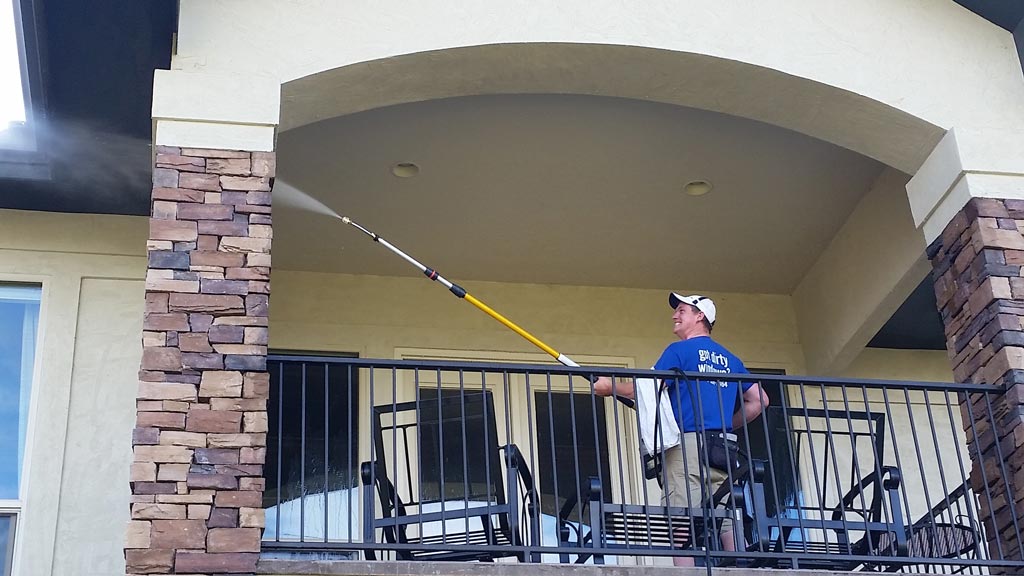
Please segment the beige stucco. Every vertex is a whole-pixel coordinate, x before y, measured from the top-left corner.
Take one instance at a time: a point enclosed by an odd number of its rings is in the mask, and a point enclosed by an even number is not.
[[[838,376],[845,378],[860,379],[907,380],[938,382],[954,382],[947,351],[921,350],[905,350],[865,348],[856,357]]]
[[[904,188],[907,176],[889,168],[881,175],[853,212],[793,293],[794,304],[809,373],[833,373],[844,368],[871,339],[931,269],[924,253],[924,239],[914,226]]]
[[[537,351],[531,344],[465,302],[455,298],[440,286],[421,279],[296,272],[274,270],[270,348],[354,352],[371,357],[394,358],[394,349],[404,347],[504,351]],[[463,286],[481,300],[565,354],[613,355],[633,358],[637,366],[650,366],[673,336],[666,291],[480,282],[463,282]],[[752,365],[802,372],[803,362],[789,297],[772,295],[708,293],[717,300],[720,316],[714,333]]]
[[[52,573],[104,576],[123,570],[122,542],[123,528],[128,518],[128,465],[131,461],[130,430],[134,426],[135,400],[133,395],[141,349],[139,335],[142,327],[143,283],[142,279],[103,278],[82,278],[78,307],[77,328],[64,449]],[[130,264],[132,273],[139,268],[137,262]]]
[[[123,535],[128,516],[128,480],[137,374],[141,351],[141,331],[146,229],[145,219],[123,217],[38,213],[0,210],[0,281],[41,283],[43,287],[32,402],[16,549],[15,576],[123,573]]]
[[[704,56],[688,76],[702,81],[681,83],[682,105],[718,104],[726,112],[785,126],[858,151],[906,171],[914,170],[934,144],[897,138],[900,128],[928,133],[924,127],[884,121],[886,106],[937,127],[1010,128],[1024,126],[1024,112],[1018,104],[1024,94],[1013,37],[950,1],[860,2],[782,0],[769,3],[727,2],[610,2],[552,5],[521,2],[494,6],[425,2],[410,6],[400,3],[249,2],[182,1],[175,70],[265,76],[283,84],[332,70],[419,53],[428,54],[471,46],[549,44],[624,46]],[[385,89],[376,82],[349,83],[365,87],[339,95],[333,82],[307,83],[296,96],[297,108],[290,110],[285,94],[285,128],[378,105],[442,96],[445,86],[461,86],[461,93],[490,93],[501,82],[490,82],[487,60],[476,67],[449,67],[443,53],[417,61],[418,74],[387,74],[404,82]],[[607,53],[589,58],[561,58],[557,48],[524,60],[534,72],[523,75],[524,91],[546,91],[544,77],[557,78],[562,92],[576,83],[594,89],[590,74],[620,79],[621,88],[673,84],[674,70],[628,78],[607,72],[631,68],[591,66],[594,61],[607,65]],[[719,84],[716,70],[737,63],[778,73],[762,78],[766,91],[742,83],[743,72],[736,70],[739,84]],[[875,128],[851,139],[851,121],[834,121],[833,114]],[[805,100],[809,82],[832,88],[813,101]],[[519,78],[514,58],[488,62]],[[830,109],[830,100],[846,92],[856,96],[840,109]]]

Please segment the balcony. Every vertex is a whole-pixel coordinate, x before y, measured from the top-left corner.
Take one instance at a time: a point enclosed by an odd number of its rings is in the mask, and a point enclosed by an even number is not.
[[[541,365],[389,360],[278,355],[268,358],[271,373],[270,428],[266,468],[264,560],[343,560],[486,561],[557,564],[671,565],[674,558],[690,557],[697,566],[980,574],[1024,572],[1024,546],[1008,489],[1001,445],[990,425],[1000,413],[997,388],[983,385],[825,379],[759,373],[745,378],[759,381],[771,402],[761,416],[734,432],[737,451],[720,482],[705,491],[702,501],[667,507],[661,497],[669,468],[642,454],[643,424],[627,399],[594,396],[588,380],[597,374],[654,383],[677,377],[681,384],[705,375],[613,368],[574,369]],[[684,460],[703,462],[696,474],[708,475],[712,440],[696,435],[696,450],[683,442]],[[695,399],[721,408],[722,399]]]

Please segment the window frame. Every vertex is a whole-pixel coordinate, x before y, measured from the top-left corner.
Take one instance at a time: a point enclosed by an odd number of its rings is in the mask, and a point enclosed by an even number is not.
[[[0,576],[9,576],[16,573],[14,569],[19,561],[23,540],[18,537],[21,519],[26,512],[26,504],[31,483],[31,472],[32,468],[38,407],[40,394],[38,392],[42,379],[42,355],[46,333],[47,311],[52,278],[43,275],[7,273],[0,272],[0,286],[20,285],[38,289],[38,313],[34,349],[29,402],[24,447],[17,498],[13,499],[0,499],[0,515],[12,516],[12,528],[8,537],[7,572],[0,572]]]
[[[0,571],[0,576],[11,576],[13,573],[13,566],[15,555],[15,548],[16,538],[20,516],[20,510],[6,507],[0,506],[0,517],[7,516],[11,518],[11,525],[6,544],[6,557],[2,559],[4,570]]]
[[[27,491],[30,484],[29,475],[36,417],[36,408],[38,397],[36,390],[40,381],[41,353],[41,347],[43,339],[44,302],[47,294],[46,285],[39,279],[32,280],[26,277],[13,277],[5,275],[0,275],[0,286],[25,286],[39,289],[39,311],[37,319],[36,334],[34,345],[32,373],[30,385],[30,393],[23,453],[23,459],[20,463],[20,475],[17,498],[11,499],[0,498],[0,514],[10,510],[21,511],[27,496]]]

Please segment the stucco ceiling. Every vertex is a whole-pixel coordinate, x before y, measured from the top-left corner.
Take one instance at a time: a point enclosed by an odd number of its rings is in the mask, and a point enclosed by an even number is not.
[[[279,136],[279,176],[378,233],[452,279],[779,293],[790,293],[884,167],[880,163],[831,144],[754,121],[672,105],[615,98],[567,95],[501,95],[444,99],[394,106],[330,119],[284,132]],[[385,275],[416,274],[414,269],[338,221],[275,205],[275,268]],[[713,182],[714,190],[704,197],[684,195],[684,183],[701,178]],[[404,179],[391,174],[392,165],[411,161],[421,168],[418,177]]]

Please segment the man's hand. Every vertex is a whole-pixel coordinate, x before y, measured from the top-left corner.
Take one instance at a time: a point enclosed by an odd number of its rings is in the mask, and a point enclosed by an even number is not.
[[[593,384],[595,394],[599,396],[613,396],[613,390],[616,396],[630,399],[634,399],[634,385],[632,380],[618,380],[616,381],[609,377],[599,377]]]

